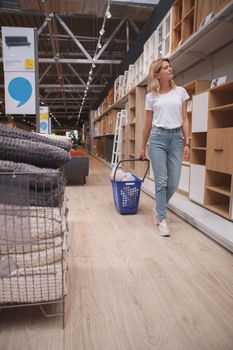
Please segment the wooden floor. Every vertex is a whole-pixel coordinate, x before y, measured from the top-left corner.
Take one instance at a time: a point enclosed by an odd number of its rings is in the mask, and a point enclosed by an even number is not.
[[[233,255],[171,212],[169,214],[172,235],[169,239],[160,237],[152,222],[153,200],[142,192],[138,214],[126,216],[118,214],[114,206],[111,186],[109,181],[110,169],[94,158],[90,158],[90,174],[87,180],[87,186],[73,186],[67,188],[70,212],[71,247],[69,257],[69,289],[66,301],[66,327],[63,332],[61,318],[45,318],[37,307],[4,310],[0,311],[0,350],[34,349],[53,350],[65,349],[84,350],[138,350],[157,349],[180,350],[233,350]]]

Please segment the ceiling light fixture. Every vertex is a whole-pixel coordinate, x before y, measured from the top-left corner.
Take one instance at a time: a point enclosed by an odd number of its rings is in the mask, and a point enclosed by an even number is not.
[[[100,31],[99,32],[101,36],[105,33],[105,31],[103,27],[102,27]]]
[[[111,14],[108,6],[106,13],[106,18],[109,19],[111,18]]]

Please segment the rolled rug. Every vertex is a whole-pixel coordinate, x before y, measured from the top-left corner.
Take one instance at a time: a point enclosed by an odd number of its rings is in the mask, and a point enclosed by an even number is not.
[[[46,137],[42,135],[24,130],[17,128],[8,127],[8,126],[0,124],[0,136],[1,136],[20,139],[30,140],[34,142],[39,142],[50,145],[58,147],[68,151],[71,149],[72,145],[71,141],[68,141],[57,139]]]

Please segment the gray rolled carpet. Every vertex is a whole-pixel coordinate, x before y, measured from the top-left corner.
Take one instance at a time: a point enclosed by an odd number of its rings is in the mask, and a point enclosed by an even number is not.
[[[50,168],[58,168],[62,166],[71,159],[71,158],[68,152],[61,148],[47,144],[39,142],[35,142],[28,140],[13,138],[5,136],[0,136],[0,159],[5,160],[17,162],[26,163],[41,167]]]
[[[30,140],[34,142],[38,142],[59,147],[67,151],[71,149],[72,146],[72,142],[48,138],[39,134],[31,132],[17,128],[8,127],[8,126],[0,124],[0,136],[8,137],[12,138]]]

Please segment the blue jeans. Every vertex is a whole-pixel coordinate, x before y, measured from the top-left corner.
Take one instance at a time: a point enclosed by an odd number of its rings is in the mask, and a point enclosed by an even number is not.
[[[182,127],[174,129],[166,129],[159,127],[153,126],[150,136],[149,145],[149,156],[151,161],[155,179],[155,189],[156,209],[160,220],[166,219],[166,210],[167,204],[178,186],[180,177],[182,158],[182,150],[183,138]]]

